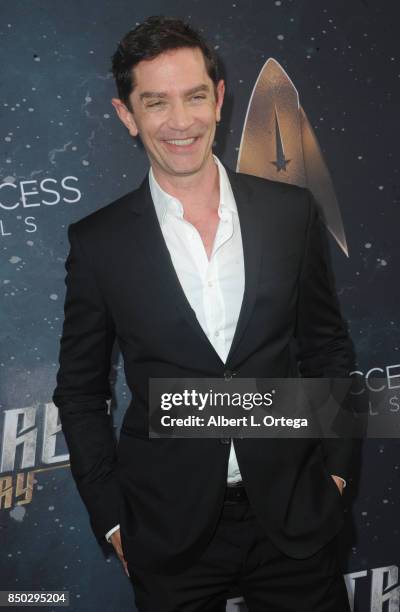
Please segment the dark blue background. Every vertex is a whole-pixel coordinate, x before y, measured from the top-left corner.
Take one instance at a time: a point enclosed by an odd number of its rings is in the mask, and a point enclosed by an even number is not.
[[[110,99],[117,94],[110,71],[110,58],[123,34],[149,15],[162,13],[186,18],[201,29],[220,55],[228,88],[215,153],[235,169],[244,117],[253,85],[267,57],[273,57],[283,66],[298,89],[301,103],[316,132],[335,185],[349,245],[349,260],[332,245],[339,297],[356,346],[362,371],[399,363],[399,160],[398,156],[400,79],[397,2],[326,0],[272,0],[129,2],[125,0],[72,1],[65,4],[46,1],[3,3],[0,29],[1,63],[1,181],[56,179],[58,191],[63,177],[74,175],[83,197],[77,202],[0,211],[3,228],[12,235],[0,236],[1,261],[0,362],[0,411],[48,403],[54,389],[63,312],[67,225],[134,188],[147,171],[147,159],[115,115]],[[0,589],[70,589],[72,611],[133,610],[132,590],[118,560],[99,548],[89,528],[88,519],[67,467],[37,474],[32,502],[15,513],[0,509],[1,542]],[[359,482],[349,482],[346,494],[349,516],[346,539],[353,546],[342,567],[346,573],[389,565],[400,565],[399,517],[399,440],[370,440],[365,442]],[[117,382],[116,423],[120,422],[129,400],[120,363],[116,366]],[[369,609],[370,574],[357,585],[359,611]],[[0,190],[0,201],[17,201],[17,189]],[[24,217],[34,215],[38,231],[25,233]],[[120,263],[129,270],[129,260]]]

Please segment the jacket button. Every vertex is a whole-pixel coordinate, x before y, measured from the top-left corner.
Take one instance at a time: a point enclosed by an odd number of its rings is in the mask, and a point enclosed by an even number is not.
[[[230,438],[221,438],[220,441],[221,444],[229,444],[230,442]]]
[[[226,370],[224,373],[224,379],[227,381],[231,380],[233,375],[232,371],[230,370]]]

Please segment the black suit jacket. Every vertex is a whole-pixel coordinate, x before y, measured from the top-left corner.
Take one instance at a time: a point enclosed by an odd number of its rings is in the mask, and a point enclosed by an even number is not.
[[[227,168],[238,210],[242,235],[245,269],[245,291],[237,327],[226,363],[222,362],[200,326],[178,280],[155,213],[147,177],[136,190],[69,226],[70,251],[66,263],[65,317],[60,347],[60,364],[53,400],[58,407],[63,431],[69,449],[72,474],[86,506],[95,535],[102,540],[109,529],[120,522],[123,551],[128,564],[164,574],[179,572],[200,555],[211,537],[223,503],[230,445],[219,439],[156,439],[148,437],[148,383],[150,377],[220,377],[229,371],[239,377],[346,376],[354,365],[353,347],[340,311],[330,266],[324,226],[308,189],[236,173]],[[301,559],[314,553],[341,529],[344,518],[342,497],[330,473],[349,478],[352,449],[351,439],[234,439],[235,450],[249,500],[272,542],[287,555]],[[116,444],[107,402],[112,396],[109,379],[111,351],[116,338],[123,356],[126,380],[132,395]]]

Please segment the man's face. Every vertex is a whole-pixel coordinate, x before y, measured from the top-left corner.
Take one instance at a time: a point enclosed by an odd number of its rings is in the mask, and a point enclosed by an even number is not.
[[[183,48],[162,53],[154,59],[142,61],[134,67],[135,87],[129,99],[134,113],[129,112],[119,99],[112,100],[120,118],[129,130],[132,136],[139,134],[156,174],[179,176],[195,174],[210,160],[216,125],[219,120],[224,94],[224,82],[220,80],[214,94],[214,84],[208,75],[202,53],[199,48]]]

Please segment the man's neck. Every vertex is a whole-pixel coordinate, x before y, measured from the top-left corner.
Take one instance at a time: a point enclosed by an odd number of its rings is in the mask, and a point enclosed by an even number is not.
[[[197,213],[218,209],[220,196],[219,191],[219,172],[218,167],[212,155],[200,171],[194,174],[183,176],[176,176],[160,173],[158,169],[152,166],[153,173],[156,180],[162,189],[170,195],[178,199],[182,204],[185,210],[190,210]]]

